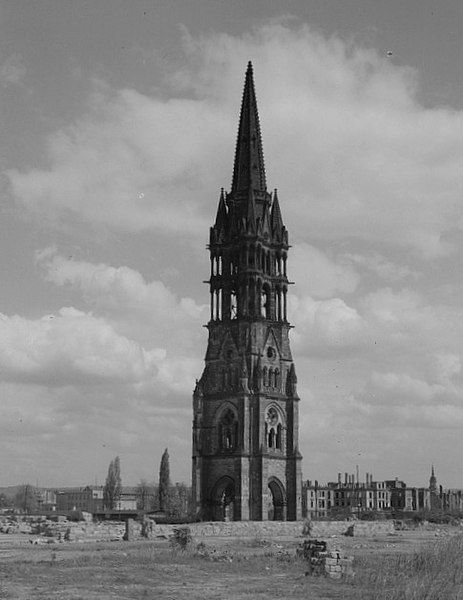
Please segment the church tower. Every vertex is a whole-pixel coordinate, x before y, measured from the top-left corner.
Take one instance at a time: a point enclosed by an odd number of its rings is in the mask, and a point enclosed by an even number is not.
[[[287,294],[289,283],[287,275],[288,234],[283,222],[276,190],[272,194],[267,191],[262,144],[251,63],[248,63],[243,93],[231,191],[220,195],[215,223],[211,228],[209,245],[211,268],[209,283],[210,289],[210,320],[207,326],[209,333],[204,370],[193,394],[193,452],[192,481],[197,517],[203,520],[296,520],[301,518],[301,456],[298,449],[298,409],[297,380],[289,342],[290,325],[287,320]]]

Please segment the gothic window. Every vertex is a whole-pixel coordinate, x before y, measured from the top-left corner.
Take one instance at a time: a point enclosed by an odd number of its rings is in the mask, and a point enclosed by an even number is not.
[[[249,261],[249,265],[250,267],[254,267],[254,248],[252,245],[249,250],[249,254],[248,257]]]
[[[278,390],[280,386],[280,374],[278,369],[276,369],[274,373],[274,387]]]
[[[231,409],[227,409],[220,419],[217,430],[218,432],[218,445],[220,450],[230,451],[237,447],[238,425],[236,417],[234,413]]]
[[[276,448],[280,450],[282,449],[282,427],[280,423],[279,423],[277,427],[276,438]]]
[[[269,288],[267,284],[265,284],[262,291],[261,300],[261,316],[262,316],[268,319],[270,318],[270,297]]]
[[[230,300],[230,316],[233,320],[237,317],[237,299],[236,294],[233,290],[231,293]]]
[[[232,368],[229,369],[228,387],[228,388],[232,389],[234,385],[234,373]]]
[[[268,374],[267,367],[264,367],[263,370],[263,384],[266,388],[268,385]]]
[[[216,293],[216,307],[217,305],[216,312],[216,319],[221,321],[222,317],[222,289],[218,289]]]
[[[281,450],[283,446],[282,437],[282,429],[281,418],[276,408],[272,406],[267,409],[265,424],[265,438],[268,449]]]
[[[275,432],[274,428],[271,428],[269,433],[268,436],[268,447],[270,448],[274,448],[275,446]]]
[[[271,368],[269,369],[268,378],[268,386],[272,388],[273,386],[273,369]]]

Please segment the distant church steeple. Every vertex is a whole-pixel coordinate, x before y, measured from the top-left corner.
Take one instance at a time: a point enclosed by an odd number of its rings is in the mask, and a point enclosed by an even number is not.
[[[272,195],[267,190],[261,135],[251,62],[247,68],[239,122],[231,192],[221,191],[214,225],[210,229],[209,245],[211,268],[209,281],[210,305],[209,335],[204,370],[193,397],[193,472],[192,485],[198,518],[210,520],[295,520],[301,518],[301,456],[298,450],[298,408],[297,379],[290,348],[287,314],[287,295],[289,284],[286,267],[289,244],[276,191]]]
[[[437,492],[437,480],[435,475],[434,466],[435,465],[432,465],[431,472],[431,474],[429,482],[429,488],[431,492]]]

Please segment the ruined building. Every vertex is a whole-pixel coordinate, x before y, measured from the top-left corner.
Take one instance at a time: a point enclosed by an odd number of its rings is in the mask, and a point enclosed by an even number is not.
[[[193,398],[193,446],[192,485],[198,518],[205,520],[296,520],[301,518],[301,456],[298,450],[298,401],[296,375],[289,344],[290,325],[287,320],[287,274],[288,234],[283,222],[276,190],[271,194],[267,190],[261,137],[251,62],[246,71],[231,190],[228,194],[221,191],[215,223],[210,230],[210,314],[208,343],[203,374],[197,383]]]

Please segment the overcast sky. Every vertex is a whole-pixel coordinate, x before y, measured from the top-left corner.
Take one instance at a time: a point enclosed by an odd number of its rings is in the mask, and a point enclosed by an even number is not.
[[[0,485],[39,481],[43,486],[78,485],[104,481],[110,459],[119,454],[125,485],[156,478],[162,451],[169,447],[172,479],[190,481],[192,390],[203,369],[208,314],[208,229],[214,220],[220,187],[230,188],[239,109],[247,60],[253,61],[269,189],[278,188],[283,217],[290,234],[289,277],[297,283],[291,289],[292,346],[299,384],[301,424],[300,441],[305,479],[335,480],[339,471],[371,471],[376,479],[399,477],[414,485],[427,485],[432,462],[441,485],[462,488],[463,422],[463,5],[461,1],[395,0],[296,0],[292,1],[152,0],[3,0],[0,4],[0,159],[1,171],[0,270]]]

